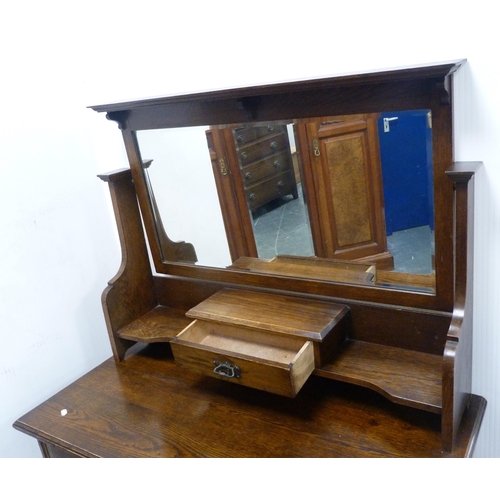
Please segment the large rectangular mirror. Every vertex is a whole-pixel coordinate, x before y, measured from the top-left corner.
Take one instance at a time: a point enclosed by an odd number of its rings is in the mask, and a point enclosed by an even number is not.
[[[117,123],[121,131],[156,273],[231,285],[283,290],[409,307],[452,311],[455,298],[454,205],[452,115],[452,74],[464,61],[452,61],[440,64],[206,92],[92,106]]]
[[[137,136],[144,176],[155,218],[156,231],[164,261],[189,263],[193,265],[248,270],[255,272],[386,287],[419,290],[431,293],[435,292],[432,133],[432,117],[429,108],[375,113],[210,126],[180,127],[139,130]],[[185,252],[174,250],[175,244],[181,244]]]

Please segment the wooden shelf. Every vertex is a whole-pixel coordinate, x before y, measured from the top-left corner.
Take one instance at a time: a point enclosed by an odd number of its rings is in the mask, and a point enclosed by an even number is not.
[[[315,370],[314,373],[319,376],[354,384],[375,390],[393,402],[439,414],[442,408],[442,356],[347,339],[338,349],[330,362]],[[164,306],[158,306],[147,313],[119,330],[117,335],[124,339],[145,343],[170,342],[180,332],[191,323],[193,319],[186,317],[185,310]]]
[[[436,413],[441,413],[442,407],[442,356],[352,340],[348,340],[343,343],[330,362],[313,373],[331,379],[343,381],[373,389],[396,403]]]
[[[373,284],[376,279],[376,266],[372,264],[367,264],[358,262],[312,257],[279,255],[271,259],[264,259],[252,257],[240,257],[228,268],[233,269],[240,269],[267,274],[299,277],[312,279],[329,280],[335,282],[356,283],[368,285]]]
[[[192,322],[192,319],[186,317],[184,310],[159,305],[141,317],[122,328],[118,330],[117,334],[121,338],[134,341],[147,343],[160,342],[169,342],[181,331]]]
[[[338,349],[330,362],[315,370],[316,375],[373,389],[396,403],[440,414],[442,407],[442,356],[347,339]],[[192,319],[187,317],[184,310],[160,305],[118,331],[118,336],[124,339],[146,343],[169,342],[180,332],[191,323]]]

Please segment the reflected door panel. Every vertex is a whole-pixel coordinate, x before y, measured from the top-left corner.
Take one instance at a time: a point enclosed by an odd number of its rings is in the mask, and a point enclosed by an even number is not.
[[[433,230],[433,187],[432,164],[432,128],[430,110],[416,110],[392,113],[382,113],[378,121],[379,137],[383,176],[387,234],[390,235],[394,232],[425,226]]]
[[[300,155],[306,180],[305,186],[309,212],[314,229],[313,233],[317,257],[373,262],[381,269],[393,269],[393,259],[388,251],[385,227],[382,175],[379,151],[377,127],[377,115],[366,115],[353,118],[341,118],[296,125],[298,140],[301,145]]]

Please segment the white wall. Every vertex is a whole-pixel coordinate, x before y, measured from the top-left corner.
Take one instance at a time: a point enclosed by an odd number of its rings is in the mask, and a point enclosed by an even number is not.
[[[14,1],[2,9],[1,45],[0,170],[1,175],[0,222],[0,457],[39,457],[35,441],[10,428],[15,419],[111,355],[100,305],[100,293],[118,268],[120,254],[106,186],[95,174],[127,166],[117,126],[84,106],[110,101],[328,75],[351,71],[466,58],[470,62],[457,78],[456,127],[456,160],[484,160],[484,168],[478,178],[474,364],[473,389],[489,401],[475,456],[500,457],[499,410],[500,378],[497,363],[500,354],[499,305],[500,205],[500,152],[498,148],[500,105],[500,77],[496,55],[498,44],[494,3],[480,0],[470,3],[429,1],[407,2],[285,2],[254,1],[239,8],[234,1],[187,2],[141,1]]]

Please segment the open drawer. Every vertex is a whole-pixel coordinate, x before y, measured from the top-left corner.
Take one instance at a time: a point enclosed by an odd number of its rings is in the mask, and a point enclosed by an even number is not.
[[[180,366],[188,369],[243,385],[294,398],[314,369],[314,355],[312,342],[296,338],[259,332],[248,328],[198,320],[194,321],[180,333],[171,344],[176,363]]]
[[[328,359],[345,337],[345,323],[343,319],[348,311],[346,307],[331,303],[276,294],[239,290],[223,289],[193,308],[186,314],[195,320],[171,341],[175,361],[179,366],[228,381],[282,395],[294,397],[314,370]]]

